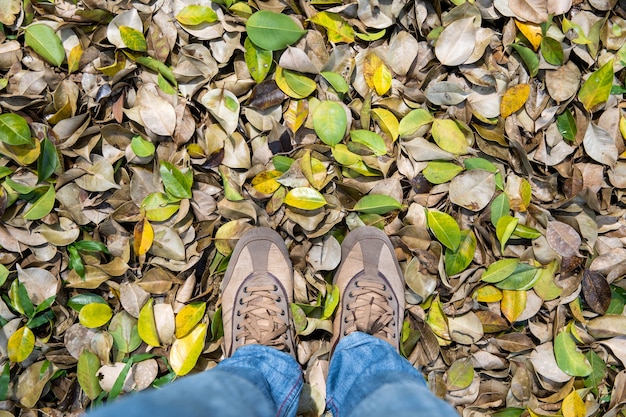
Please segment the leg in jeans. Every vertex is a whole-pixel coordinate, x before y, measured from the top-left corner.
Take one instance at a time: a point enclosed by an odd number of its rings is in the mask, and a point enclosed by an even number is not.
[[[303,384],[301,368],[295,359],[295,339],[289,305],[293,300],[293,271],[285,245],[280,235],[269,229],[258,228],[250,231],[240,240],[234,250],[224,277],[222,297],[222,315],[224,327],[223,350],[227,358],[212,370],[181,379],[163,388],[140,393],[96,410],[91,416],[132,416],[161,417],[177,415],[188,417],[200,416],[217,417],[231,416],[272,417],[294,417],[296,412],[300,393]]]
[[[452,407],[434,396],[429,390],[421,374],[399,354],[400,335],[404,312],[404,280],[391,243],[384,233],[374,227],[360,227],[349,234],[342,244],[342,261],[333,280],[339,288],[341,296],[339,310],[335,318],[332,344],[333,348],[327,384],[327,406],[333,413],[334,417],[355,417],[378,416],[382,417],[423,416],[445,417],[458,415]]]
[[[162,388],[149,390],[129,396],[95,410],[89,417],[136,417],[140,416],[153,417],[169,417],[173,416],[196,417],[239,417],[243,416],[258,417],[294,417],[297,409],[298,399],[303,382],[301,369],[297,362],[288,354],[266,346],[250,345],[238,349],[231,358],[225,359],[214,369],[201,373],[184,377]]]
[[[367,417],[371,416],[416,417],[420,416],[455,417],[459,414],[448,404],[434,395],[428,388],[422,375],[388,343],[365,333],[354,332],[340,340],[331,359],[327,385],[327,408],[333,412],[333,417]]]

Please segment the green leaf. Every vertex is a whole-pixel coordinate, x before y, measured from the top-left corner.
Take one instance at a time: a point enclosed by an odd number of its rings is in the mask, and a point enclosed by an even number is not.
[[[36,220],[40,219],[44,217],[50,213],[54,206],[55,200],[55,193],[54,186],[50,185],[45,193],[34,202],[24,213],[23,218],[29,220]]]
[[[586,357],[576,348],[576,344],[572,335],[567,331],[563,331],[557,335],[554,341],[554,351],[558,367],[568,375],[576,377],[584,377],[589,375],[593,370]]]
[[[441,149],[456,155],[463,155],[467,154],[469,145],[467,139],[462,131],[456,121],[449,119],[434,119],[431,133],[434,140]]]
[[[474,370],[471,359],[459,359],[453,362],[446,372],[446,388],[449,390],[459,390],[464,389],[470,386],[474,378]]]
[[[331,318],[339,303],[340,299],[340,291],[338,285],[333,285],[331,291],[326,291],[326,296],[324,302],[324,306],[321,318],[321,320],[325,320]]]
[[[31,136],[30,127],[24,118],[16,114],[10,113],[0,114],[0,141],[1,141],[9,145],[33,145],[34,141]]]
[[[566,141],[574,142],[577,132],[577,128],[575,120],[572,114],[568,108],[564,112],[557,116],[557,127],[560,133]]]
[[[321,72],[320,74],[332,87],[336,92],[344,94],[349,91],[349,85],[342,76],[336,73],[332,72]]]
[[[327,202],[319,191],[311,187],[296,187],[288,192],[284,201],[287,205],[304,210],[314,210],[324,206]]]
[[[560,42],[552,38],[544,36],[541,41],[541,53],[544,58],[549,64],[560,66],[563,62],[564,54],[562,46]]]
[[[164,221],[168,219],[179,210],[180,206],[177,202],[173,202],[168,196],[160,192],[154,192],[145,197],[141,204],[141,208],[145,210],[146,218],[151,221]]]
[[[172,95],[176,95],[177,91],[175,87],[170,84],[170,82],[159,72],[157,75],[157,84],[161,90],[162,91],[167,94]]]
[[[361,156],[357,154],[350,151],[346,145],[340,143],[336,145],[331,149],[333,157],[339,164],[346,166],[351,166],[358,163],[362,161]]]
[[[578,97],[580,101],[587,110],[590,111],[598,105],[607,101],[609,97],[614,76],[613,69],[613,59],[610,60],[596,71],[592,73],[579,90]]]
[[[34,314],[34,306],[28,295],[28,293],[24,285],[16,279],[12,282],[9,294],[13,306],[16,310],[22,314],[24,314],[28,317],[32,317]]]
[[[96,302],[86,305],[82,307],[79,313],[79,323],[88,328],[97,328],[102,326],[109,322],[112,317],[112,311],[108,304],[104,304]]]
[[[138,63],[156,72],[161,75],[174,86],[177,86],[177,81],[173,72],[172,69],[165,64],[151,57],[147,56],[145,57],[136,57],[135,60]]]
[[[492,263],[482,275],[481,278],[482,281],[490,283],[496,283],[501,281],[505,279],[511,275],[515,270],[519,262],[519,258],[506,258]]]
[[[65,58],[65,52],[61,40],[54,30],[51,27],[44,24],[34,24],[25,29],[25,44],[30,47],[50,64],[56,66],[61,66]]]
[[[97,398],[102,391],[97,373],[100,367],[100,361],[99,357],[87,349],[84,349],[79,358],[77,366],[77,377],[81,388],[89,398],[93,400]]]
[[[294,43],[300,39],[306,32],[292,19],[288,15],[276,13],[270,11],[262,10],[254,13],[248,20],[246,24],[246,31],[251,41],[261,48],[270,51],[281,50]]]
[[[505,193],[501,193],[493,200],[490,207],[491,213],[490,217],[492,225],[496,227],[500,218],[504,216],[509,215],[510,211],[510,207],[508,198]]]
[[[141,158],[148,157],[154,155],[155,147],[153,143],[149,141],[142,138],[141,136],[137,135],[132,138],[131,143],[131,148],[134,154]]]
[[[392,197],[380,194],[371,194],[363,197],[357,202],[353,208],[354,211],[369,214],[385,214],[391,211],[402,208],[402,204]]]
[[[150,346],[159,347],[160,343],[157,330],[153,307],[154,299],[150,298],[141,308],[138,320],[138,331],[139,335],[144,342]]]
[[[7,393],[9,385],[10,379],[10,365],[8,361],[4,364],[2,372],[0,375],[0,401],[7,401]]]
[[[244,59],[252,77],[257,83],[261,83],[265,79],[271,68],[273,57],[273,52],[260,48],[256,45],[247,37],[244,42]]]
[[[70,298],[67,302],[67,306],[78,312],[86,305],[93,303],[107,304],[106,300],[99,295],[91,293],[83,293],[74,296]]]
[[[403,138],[410,136],[414,134],[423,126],[430,123],[434,120],[431,114],[426,110],[420,108],[413,110],[403,117],[399,124],[399,128],[398,129],[400,137]]]
[[[316,90],[317,86],[315,81],[303,74],[290,70],[286,69],[282,69],[282,75],[289,88],[291,92],[295,93],[296,98],[306,98]]]
[[[496,228],[496,235],[501,244],[501,251],[503,252],[506,244],[512,235],[519,221],[518,219],[508,215],[503,215],[498,221]]]
[[[535,77],[537,75],[539,67],[539,59],[535,53],[530,49],[524,46],[514,43],[509,45],[516,50],[521,57],[530,74],[531,77]]]
[[[8,278],[10,272],[9,271],[4,265],[0,264],[0,288],[5,283],[7,278]]]
[[[437,211],[427,210],[427,216],[428,226],[438,240],[446,247],[454,251],[458,250],[461,240],[461,232],[459,226],[452,216],[442,212]]]
[[[75,271],[84,281],[85,278],[85,268],[80,255],[77,249],[72,245],[67,247],[69,254],[69,259],[68,268]]]
[[[73,246],[80,251],[91,252],[102,252],[108,254],[110,253],[107,247],[104,243],[91,240],[82,240],[74,243]]]
[[[358,130],[351,130],[350,133],[351,141],[362,144],[366,146],[371,149],[373,153],[377,156],[385,155],[387,152],[387,148],[385,142],[381,136],[374,132],[367,130],[360,129]]]
[[[313,127],[318,137],[327,145],[333,146],[341,142],[346,132],[347,124],[347,117],[343,106],[337,102],[333,101],[322,101],[316,108],[313,114]]]
[[[35,337],[32,331],[28,327],[24,326],[11,335],[8,341],[7,348],[7,352],[9,360],[16,363],[24,361],[29,356],[33,350],[35,345]]]
[[[465,169],[453,162],[443,161],[429,161],[427,167],[422,172],[425,178],[432,184],[442,184],[448,182]]]
[[[511,275],[500,282],[496,283],[496,287],[505,290],[514,290],[523,291],[531,289],[536,284],[541,275],[537,273],[537,268],[524,263],[519,263],[516,267],[515,271]]]
[[[49,178],[60,165],[59,158],[55,145],[50,139],[44,138],[42,142],[40,155],[37,162],[37,169],[38,181],[41,182]]]
[[[465,270],[471,264],[475,251],[477,242],[474,233],[470,230],[461,230],[461,240],[456,252],[446,248],[444,258],[444,263],[447,276],[453,276]]]
[[[381,39],[386,33],[386,29],[382,29],[382,30],[375,32],[368,32],[362,33],[358,32],[357,31],[356,36],[361,39],[368,42],[372,42]]]
[[[176,374],[180,376],[187,374],[193,369],[203,349],[207,331],[207,324],[203,323],[200,323],[188,334],[185,337],[175,340],[170,350],[169,362]]]
[[[543,235],[540,232],[533,228],[520,224],[518,224],[515,229],[513,233],[515,236],[526,239],[535,239]]]
[[[112,318],[108,328],[109,333],[112,335],[115,347],[120,351],[124,353],[130,353],[139,347],[142,341],[138,334],[137,325],[137,320],[124,310],[118,313]]]
[[[115,382],[112,387],[108,397],[108,401],[112,401],[116,399],[121,393],[124,385],[124,383],[133,363],[132,357],[126,363],[124,367],[118,376]]]
[[[177,199],[188,199],[192,198],[192,194],[191,189],[193,181],[193,171],[188,168],[184,174],[174,165],[163,160],[160,165],[160,173],[166,192]]]
[[[131,27],[127,26],[119,26],[120,36],[126,47],[134,51],[145,52],[147,51],[147,43],[143,33]]]
[[[591,349],[585,353],[585,356],[591,366],[592,371],[589,375],[584,378],[584,383],[586,387],[591,388],[593,392],[597,395],[599,386],[604,380],[606,376],[607,370],[607,365],[600,356]]]
[[[272,159],[273,164],[276,169],[277,170],[283,173],[286,172],[295,161],[294,159],[286,156],[280,155],[275,155]]]
[[[218,20],[218,17],[216,13],[212,8],[208,6],[196,5],[188,5],[181,10],[175,17],[178,22],[184,25],[193,26],[199,25],[203,23],[212,23]]]

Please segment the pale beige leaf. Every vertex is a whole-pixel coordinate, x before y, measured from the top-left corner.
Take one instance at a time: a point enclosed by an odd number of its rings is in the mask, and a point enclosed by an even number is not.
[[[471,56],[475,46],[476,38],[476,29],[474,23],[474,17],[469,17],[455,21],[445,28],[440,35],[435,46],[435,55],[443,65],[452,66],[461,65]]]

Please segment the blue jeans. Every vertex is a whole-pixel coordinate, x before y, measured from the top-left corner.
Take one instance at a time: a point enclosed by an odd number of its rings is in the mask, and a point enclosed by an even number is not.
[[[164,416],[207,417],[295,417],[303,382],[301,368],[293,358],[287,354],[270,347],[255,345],[249,345],[238,349],[232,357],[224,360],[212,370],[183,378],[161,389],[149,390],[123,399],[95,410],[89,417],[116,416],[132,417],[137,416],[159,417]],[[354,417],[383,416],[387,417],[422,416],[452,417],[458,415],[452,407],[431,393],[422,375],[388,343],[363,333],[355,332],[341,339],[332,355],[327,382],[327,407],[335,417]]]

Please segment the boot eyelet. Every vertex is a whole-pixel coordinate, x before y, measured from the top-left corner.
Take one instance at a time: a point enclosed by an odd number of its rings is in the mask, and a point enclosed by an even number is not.
[[[285,315],[285,311],[283,308],[281,311],[281,316],[284,316]]]
[[[347,332],[345,330],[343,333],[344,336],[347,336]]]
[[[237,310],[236,314],[237,316],[241,316],[241,311],[239,310]]]
[[[247,286],[243,288],[243,292],[246,293],[248,293],[248,287]]]
[[[239,330],[241,329],[240,325],[238,324],[237,323],[236,329]]]
[[[273,291],[277,291],[278,290],[278,286],[276,285],[273,286]]]
[[[348,295],[348,297],[353,298],[354,298],[353,292],[349,292]]]
[[[382,287],[383,291],[385,291],[387,290],[387,287],[384,283],[383,285],[383,289]]]
[[[279,296],[276,300],[276,302],[281,302],[281,297]]]

